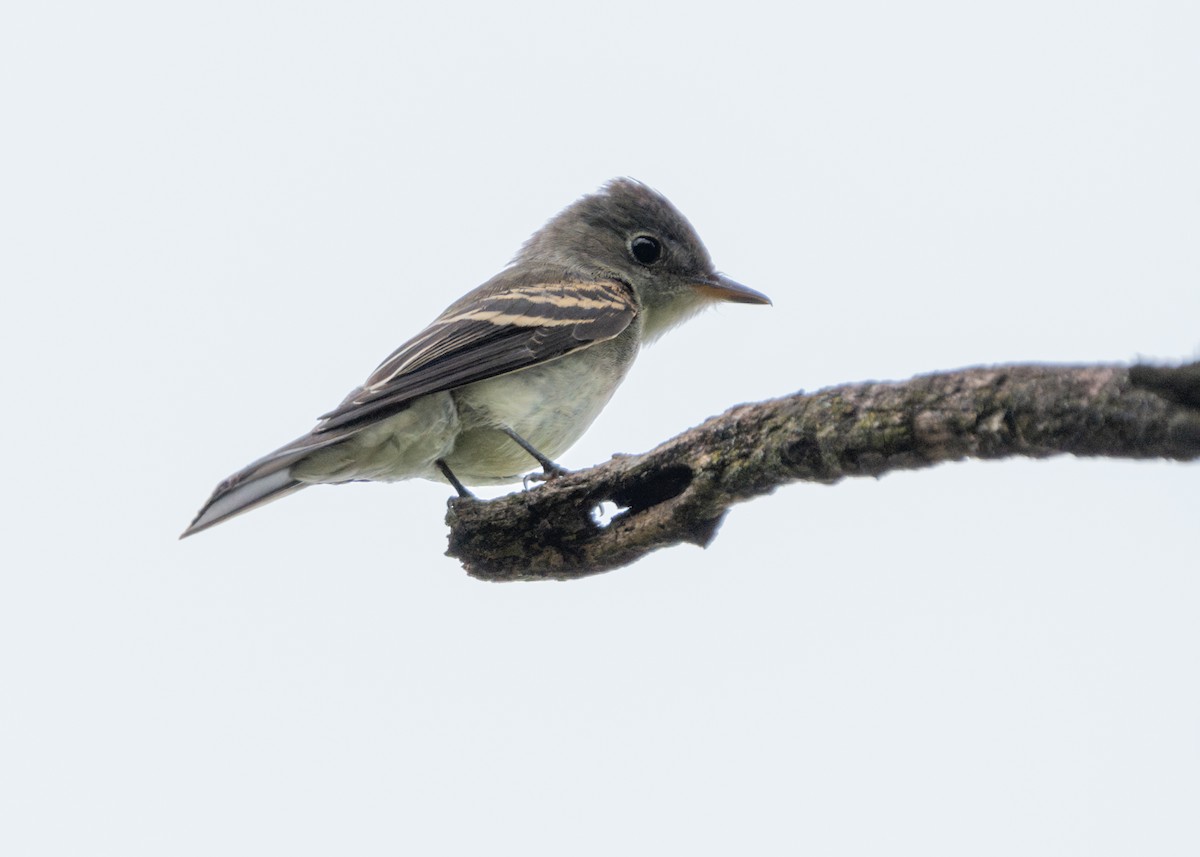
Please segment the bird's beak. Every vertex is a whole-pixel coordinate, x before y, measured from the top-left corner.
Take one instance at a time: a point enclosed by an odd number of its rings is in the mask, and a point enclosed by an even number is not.
[[[771,301],[766,295],[739,283],[721,274],[716,274],[711,277],[693,282],[693,286],[701,293],[713,299],[729,302],[771,305]]]

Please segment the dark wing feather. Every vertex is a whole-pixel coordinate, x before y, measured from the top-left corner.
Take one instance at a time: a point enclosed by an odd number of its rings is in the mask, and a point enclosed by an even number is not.
[[[638,309],[630,288],[621,282],[605,280],[530,284],[493,291],[482,289],[451,307],[429,327],[389,356],[363,385],[334,410],[322,416],[314,435],[385,418],[418,396],[443,391],[546,362],[597,342],[613,338],[630,325]]]

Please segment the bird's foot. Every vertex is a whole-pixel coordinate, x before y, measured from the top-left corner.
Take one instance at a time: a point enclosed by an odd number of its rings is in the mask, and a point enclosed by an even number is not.
[[[544,482],[567,472],[567,470],[556,463],[511,429],[502,426],[501,430],[530,455],[534,458],[543,469],[542,474],[528,474],[523,481],[524,487],[528,490],[531,481]]]
[[[543,465],[543,471],[530,473],[523,477],[523,485],[525,490],[529,490],[535,484],[546,482],[563,475],[568,474],[568,470],[553,462],[549,462]]]

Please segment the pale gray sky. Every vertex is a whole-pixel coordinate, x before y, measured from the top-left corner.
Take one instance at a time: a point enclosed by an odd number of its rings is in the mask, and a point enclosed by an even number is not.
[[[732,306],[704,315],[647,351],[598,423],[561,461],[571,468],[642,450],[732,404],[825,385],[1000,361],[1114,361],[1195,358],[1200,345],[1200,11],[1195,3],[1038,3],[605,4],[588,10],[545,4],[41,3],[8,8],[0,25],[2,279],[8,448],[0,593],[0,852],[16,855],[466,854],[1191,855],[1200,850],[1200,581],[1196,534],[1200,468],[1070,460],[959,465],[830,487],[798,485],[734,510],[711,549],[676,548],[617,573],[570,584],[486,585],[443,556],[445,488],[425,482],[313,489],[181,543],[174,539],[219,479],[301,432],[450,301],[494,273],[550,214],[616,175],[632,175],[663,191],[693,221],[721,270],[773,296],[774,308]]]

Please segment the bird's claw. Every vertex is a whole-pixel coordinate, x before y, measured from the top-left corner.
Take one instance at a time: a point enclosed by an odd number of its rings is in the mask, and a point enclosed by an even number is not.
[[[528,474],[523,477],[523,484],[524,490],[529,491],[534,484],[546,482],[563,475],[568,472],[566,469],[556,464],[552,464],[552,466],[546,467],[540,472],[533,472]]]

